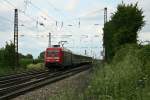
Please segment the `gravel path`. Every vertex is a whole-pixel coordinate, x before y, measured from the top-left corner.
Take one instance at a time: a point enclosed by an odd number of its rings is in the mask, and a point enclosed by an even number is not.
[[[87,86],[89,78],[89,75],[90,71],[88,70],[89,71],[85,71],[70,77],[63,80],[61,80],[55,83],[48,85],[47,85],[43,87],[27,93],[23,95],[21,95],[11,100],[50,100],[51,97],[58,96],[64,92],[62,91],[65,91],[67,89],[74,89],[79,92],[82,92]]]

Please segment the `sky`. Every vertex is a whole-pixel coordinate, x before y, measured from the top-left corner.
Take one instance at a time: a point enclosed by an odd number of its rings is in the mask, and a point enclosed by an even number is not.
[[[18,10],[18,15],[19,27],[18,25],[19,33],[18,31],[19,37],[19,52],[23,54],[29,54],[27,53],[33,54],[34,58],[38,57],[39,53],[43,51],[48,47],[48,43],[49,39],[48,34],[51,33],[52,35],[52,44],[58,44],[59,41],[68,41],[63,46],[78,54],[85,54],[85,49],[88,55],[97,58],[102,58],[101,51],[103,51],[102,40],[103,34],[102,27],[103,29],[104,19],[103,21],[104,8],[107,7],[108,11],[108,21],[111,16],[116,10],[117,5],[121,3],[122,0],[0,0],[0,48],[4,47],[7,41],[13,41],[14,15],[14,9],[17,8]],[[138,2],[138,6],[143,9],[145,17],[146,24],[139,33],[138,39],[141,41],[145,41],[150,40],[150,10],[149,3],[150,5],[150,0],[124,0],[122,1],[127,4],[134,3]]]

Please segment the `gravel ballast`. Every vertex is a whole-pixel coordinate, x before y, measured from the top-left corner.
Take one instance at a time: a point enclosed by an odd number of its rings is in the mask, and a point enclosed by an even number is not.
[[[21,95],[11,100],[50,100],[51,97],[53,97],[61,95],[63,92],[64,91],[71,89],[72,89],[78,92],[82,92],[84,89],[85,88],[87,87],[89,80],[89,78],[90,70],[89,70],[82,72],[70,77],[59,81],[48,85],[42,87],[38,89],[36,89],[27,93],[26,93],[23,95]]]

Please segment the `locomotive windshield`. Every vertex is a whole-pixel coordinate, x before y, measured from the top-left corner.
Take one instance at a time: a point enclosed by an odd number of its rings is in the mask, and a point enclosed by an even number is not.
[[[50,57],[54,57],[58,56],[58,52],[60,51],[57,50],[48,50],[47,52],[47,56]]]

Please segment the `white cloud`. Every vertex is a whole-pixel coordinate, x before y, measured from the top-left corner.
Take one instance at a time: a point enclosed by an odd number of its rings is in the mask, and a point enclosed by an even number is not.
[[[69,11],[73,11],[77,6],[80,0],[68,0],[68,2],[66,6],[65,5],[65,10]]]
[[[139,37],[137,38],[141,41],[150,41],[150,32],[143,32],[138,35]]]

